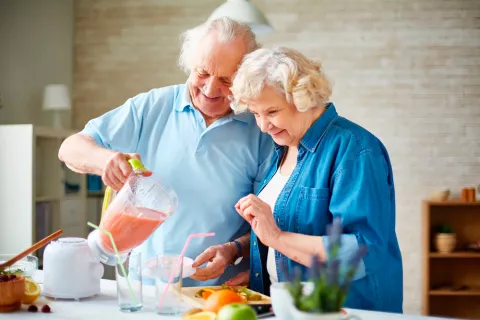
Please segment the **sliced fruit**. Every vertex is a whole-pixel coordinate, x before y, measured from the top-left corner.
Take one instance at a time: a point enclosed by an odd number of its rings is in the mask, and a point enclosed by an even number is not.
[[[32,304],[40,295],[41,291],[40,287],[36,282],[29,278],[25,278],[25,294],[21,302],[24,304]]]
[[[202,298],[205,300],[213,293],[211,292],[204,291],[203,293],[202,291]]]
[[[204,311],[197,313],[183,317],[183,320],[215,320],[216,318],[216,313],[209,311]]]
[[[183,317],[189,316],[203,311],[205,310],[198,308],[193,308],[191,309],[190,309],[183,313]]]
[[[235,292],[227,289],[222,289],[211,294],[205,302],[204,307],[205,311],[210,311],[216,313],[224,306],[233,303],[244,303],[245,299]]]
[[[217,289],[209,288],[204,288],[200,290],[195,294],[195,297],[203,298],[204,300],[208,298],[211,294],[212,293],[218,291]]]

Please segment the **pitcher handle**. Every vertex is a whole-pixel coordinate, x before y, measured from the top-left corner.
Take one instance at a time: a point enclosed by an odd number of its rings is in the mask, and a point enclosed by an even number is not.
[[[103,219],[104,213],[107,209],[112,199],[112,192],[114,192],[114,190],[109,186],[107,186],[105,192],[102,207],[102,208],[100,223]],[[135,158],[132,158],[128,160],[128,162],[132,167],[133,171],[137,174],[141,174],[148,171],[146,169],[140,160]]]

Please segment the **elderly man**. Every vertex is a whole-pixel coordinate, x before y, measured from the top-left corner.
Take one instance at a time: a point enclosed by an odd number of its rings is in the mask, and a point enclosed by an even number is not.
[[[236,115],[231,112],[229,100],[231,80],[244,55],[258,48],[255,36],[249,27],[227,18],[221,18],[201,25],[185,32],[182,36],[183,41],[179,62],[180,66],[188,75],[187,83],[155,89],[129,99],[122,105],[93,120],[89,121],[83,131],[66,139],[60,148],[59,157],[68,167],[77,172],[102,176],[103,182],[118,191],[132,170],[126,160],[133,157],[140,157],[146,168],[163,176],[177,192],[179,199],[179,209],[150,238],[135,250],[141,250],[144,260],[165,253],[179,253],[189,234],[199,232],[215,232],[215,236],[192,241],[186,253],[188,257],[196,258],[194,266],[206,265],[183,283],[187,286],[219,284],[248,268],[247,259],[239,259],[248,254],[249,227],[236,212],[234,207],[239,198],[255,191],[264,174],[266,165],[273,150],[272,140],[260,131],[251,115]]]

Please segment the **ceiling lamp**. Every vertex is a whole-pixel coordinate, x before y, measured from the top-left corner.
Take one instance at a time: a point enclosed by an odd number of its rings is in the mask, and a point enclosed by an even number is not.
[[[214,20],[214,19],[226,16],[238,21],[249,25],[252,30],[256,35],[260,35],[269,33],[274,30],[262,12],[253,4],[247,0],[227,0],[227,1],[214,10],[208,20]]]

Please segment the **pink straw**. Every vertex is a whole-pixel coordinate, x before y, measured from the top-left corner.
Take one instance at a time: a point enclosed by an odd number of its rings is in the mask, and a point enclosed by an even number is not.
[[[168,282],[164,292],[159,302],[158,307],[159,309],[162,305],[165,297],[169,287],[173,281],[174,278],[183,260],[184,255],[189,244],[191,240],[192,239],[198,237],[206,237],[213,236],[216,234],[212,232],[210,233],[205,233],[191,234],[187,239],[177,262],[174,269],[171,274]]]

